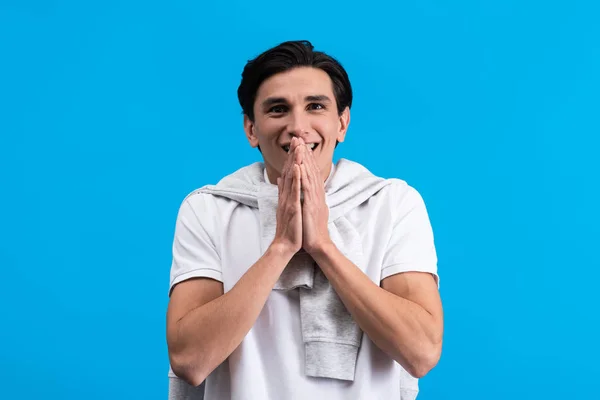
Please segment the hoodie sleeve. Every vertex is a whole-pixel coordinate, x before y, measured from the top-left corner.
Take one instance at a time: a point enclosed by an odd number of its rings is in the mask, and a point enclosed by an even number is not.
[[[393,201],[399,201],[399,205],[394,208],[398,211],[394,219],[391,236],[384,255],[381,276],[381,280],[398,273],[413,271],[431,273],[435,278],[439,287],[439,279],[437,271],[437,257],[432,229],[424,201],[419,193],[413,188],[404,183],[402,190],[404,192],[398,197],[394,196]]]
[[[172,250],[172,262],[171,266],[169,296],[175,285],[187,279],[201,277],[211,278],[222,282],[221,260],[217,250],[214,233],[216,228],[215,217],[218,213],[209,194],[195,193],[187,197],[181,205],[177,217]]]

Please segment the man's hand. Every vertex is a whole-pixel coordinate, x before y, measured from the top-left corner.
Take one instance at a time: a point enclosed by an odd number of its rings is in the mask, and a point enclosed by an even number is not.
[[[307,146],[300,146],[301,141],[297,138],[293,138],[290,145],[289,156],[283,168],[280,178],[277,178],[277,182],[279,194],[278,201],[278,206],[276,216],[276,231],[273,243],[282,246],[285,253],[296,254],[302,247],[302,210],[300,198],[301,186],[301,175],[300,164],[302,161],[301,149]]]
[[[311,256],[315,252],[322,250],[324,246],[331,243],[328,228],[329,210],[325,200],[325,193],[324,182],[312,151],[306,146],[301,146],[302,162],[300,166],[301,176],[301,184],[303,193],[302,218],[303,247]]]

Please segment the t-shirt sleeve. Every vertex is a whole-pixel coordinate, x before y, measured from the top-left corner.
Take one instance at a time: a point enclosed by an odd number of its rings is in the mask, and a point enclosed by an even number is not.
[[[176,284],[191,278],[203,277],[210,278],[222,282],[221,260],[215,242],[216,210],[208,194],[197,193],[189,196],[182,203],[178,212],[172,249],[172,261],[170,277],[169,297]]]
[[[384,255],[381,279],[382,280],[392,275],[404,272],[428,272],[434,276],[439,288],[439,278],[437,268],[437,256],[434,244],[434,237],[428,213],[422,197],[414,188],[405,185],[403,194],[399,200],[398,211],[394,221],[390,239]]]

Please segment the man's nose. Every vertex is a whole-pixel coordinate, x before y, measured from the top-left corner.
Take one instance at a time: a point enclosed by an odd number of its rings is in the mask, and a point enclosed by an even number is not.
[[[293,115],[291,119],[288,127],[288,131],[291,136],[305,139],[309,132],[309,123],[308,119],[304,116],[298,115]]]

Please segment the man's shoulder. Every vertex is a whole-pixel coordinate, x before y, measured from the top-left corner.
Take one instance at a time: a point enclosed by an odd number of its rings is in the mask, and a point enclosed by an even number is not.
[[[399,213],[407,212],[416,207],[424,206],[424,200],[420,192],[413,186],[404,180],[396,178],[390,178],[389,192],[388,194],[389,200],[396,208]]]
[[[390,183],[390,195],[394,197],[394,200],[399,201],[413,200],[417,197],[420,197],[420,193],[415,187],[411,185],[406,181],[402,179],[398,178],[389,178],[388,180]]]
[[[231,173],[223,176],[214,183],[208,183],[195,189],[187,194],[183,199],[183,203],[188,202],[193,203],[197,205],[212,206],[223,204],[229,204],[230,200],[225,197],[216,195],[213,193],[211,189],[217,189],[221,187],[226,186],[233,180],[244,181],[250,185],[260,183],[260,179],[263,175],[264,164],[260,162],[256,162],[233,169]]]
[[[199,212],[219,213],[226,207],[234,202],[224,197],[215,195],[203,189],[207,186],[203,186],[192,191],[183,198],[182,205],[186,204],[197,213]]]
[[[378,213],[383,212],[390,216],[390,221],[395,221],[401,219],[406,215],[410,213],[415,209],[424,208],[425,204],[423,198],[418,190],[406,181],[400,178],[385,178],[386,184],[377,195],[378,201],[373,203],[372,211]]]
[[[402,196],[411,191],[417,191],[414,187],[410,186],[406,181],[398,177],[387,177],[376,174],[365,165],[357,161],[343,158],[337,162],[337,168],[341,167],[345,170],[352,170],[352,174],[359,178],[365,177],[369,177],[384,180],[386,181],[387,185],[385,185],[386,190],[383,192],[387,195]]]

